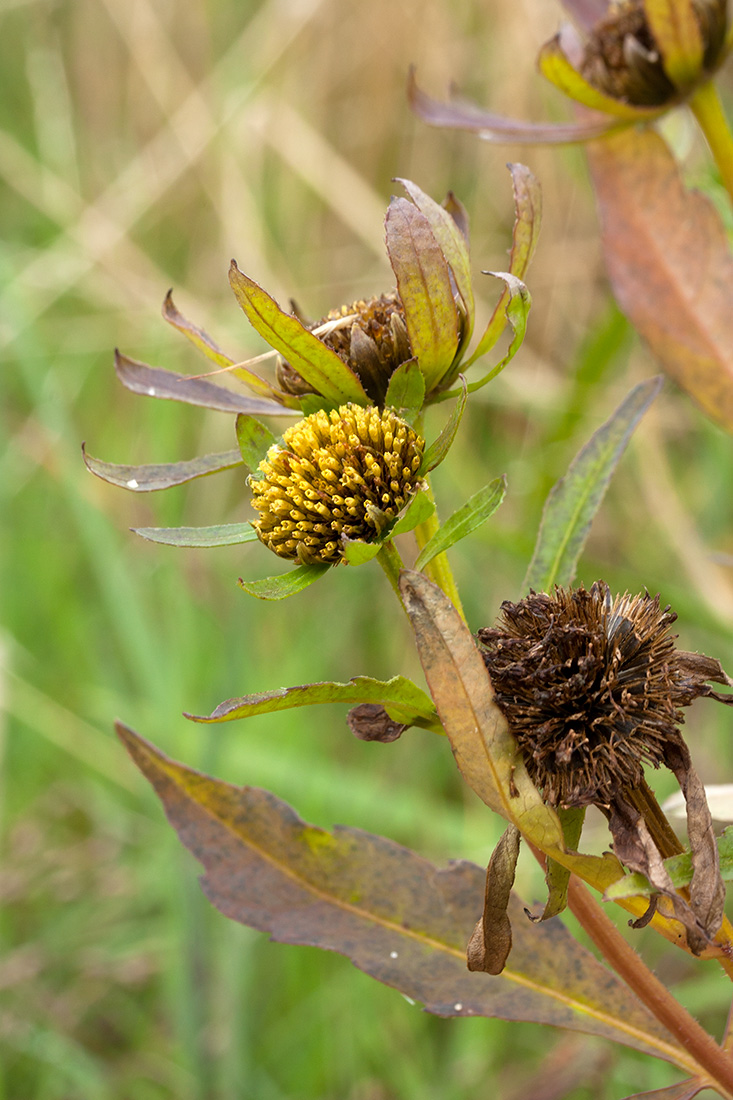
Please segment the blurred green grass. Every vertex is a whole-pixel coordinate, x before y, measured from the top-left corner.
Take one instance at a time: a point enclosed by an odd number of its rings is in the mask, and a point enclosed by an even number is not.
[[[136,541],[128,526],[241,519],[248,494],[237,472],[156,497],[134,497],[93,480],[81,466],[80,443],[111,462],[166,461],[232,446],[232,424],[220,415],[134,397],[117,386],[111,363],[113,346],[154,364],[195,372],[206,368],[158,315],[169,285],[182,309],[241,357],[261,350],[230,295],[225,274],[230,256],[281,299],[293,296],[311,316],[390,285],[381,221],[394,176],[409,176],[437,197],[452,187],[470,208],[475,269],[503,267],[513,216],[506,160],[524,159],[543,180],[546,223],[530,281],[534,304],[527,346],[507,372],[472,401],[460,442],[435,481],[444,511],[504,471],[510,492],[499,514],[452,555],[473,628],[492,621],[502,599],[517,597],[547,491],[583,442],[637,380],[656,371],[607,297],[582,152],[493,148],[469,136],[432,132],[412,119],[404,100],[405,72],[413,62],[425,86],[440,94],[453,78],[480,101],[527,118],[564,109],[533,75],[533,50],[557,25],[558,13],[540,0],[340,5],[333,0],[193,3],[8,0],[0,5],[0,211],[2,300],[1,627],[0,1100],[233,1100],[412,1100],[520,1097],[559,1067],[582,1066],[555,1093],[576,1099],[616,1097],[672,1081],[668,1067],[540,1027],[432,1019],[336,957],[274,944],[214,913],[197,888],[196,867],[163,821],[161,810],[111,736],[112,719],[119,716],[173,755],[234,782],[268,786],[321,826],[340,821],[390,835],[435,859],[486,858],[500,829],[461,785],[445,743],[418,730],[390,747],[354,742],[337,707],[287,713],[220,728],[193,726],[180,712],[205,712],[225,697],[314,679],[420,674],[390,593],[376,568],[336,571],[322,584],[279,606],[248,600],[235,586],[237,575],[264,575],[271,563],[256,547],[184,552]],[[614,588],[658,591],[679,611],[682,642],[733,663],[731,572],[731,535],[729,442],[669,387],[637,434],[595,525],[579,576],[587,583],[602,575]],[[729,719],[701,705],[688,723],[697,766],[709,781],[730,775]],[[660,953],[655,962],[692,1002],[706,1024],[720,1027],[726,991],[721,978]],[[520,886],[529,901],[542,891],[532,867],[524,866]],[[495,289],[487,277],[481,287],[487,316]]]

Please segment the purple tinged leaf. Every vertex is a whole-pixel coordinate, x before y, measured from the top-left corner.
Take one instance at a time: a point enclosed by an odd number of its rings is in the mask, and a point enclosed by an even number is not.
[[[531,296],[525,284],[510,273],[492,272],[483,272],[504,281],[505,289],[494,313],[476,349],[466,364],[466,368],[492,348],[508,323],[513,334],[507,353],[484,377],[468,386],[469,392],[474,392],[481,388],[498,375],[512,359],[523,343],[526,332],[529,311],[531,306]]]
[[[564,7],[575,21],[586,31],[591,29],[607,12],[609,0],[562,0]]]
[[[512,119],[486,111],[469,101],[458,98],[446,103],[431,98],[417,86],[413,69],[408,80],[408,97],[412,110],[425,122],[436,127],[465,130],[476,133],[485,140],[500,143],[546,144],[564,144],[585,142],[601,136],[618,127],[618,123],[610,122],[607,117],[597,118],[579,123],[537,123]]]
[[[406,325],[412,353],[418,360],[428,394],[438,384],[453,362],[459,343],[458,318],[448,266],[428,220],[413,204],[402,198],[392,198],[385,221],[388,255],[396,278],[399,295],[404,308]]]
[[[296,316],[284,312],[273,298],[253,280],[239,270],[235,261],[231,262],[229,276],[230,282],[238,302],[255,330],[274,348],[283,355],[294,369],[326,399],[341,404],[352,402],[364,406],[370,402],[357,376],[337,354],[306,328]]]
[[[707,1082],[696,1078],[690,1078],[673,1085],[648,1092],[634,1094],[625,1098],[625,1100],[692,1100],[699,1092],[708,1087]]]
[[[240,544],[257,540],[257,535],[250,523],[242,523],[195,527],[162,528],[149,527],[145,528],[131,528],[133,532],[146,540],[170,546],[194,548],[207,548]]]
[[[520,279],[524,279],[537,245],[542,221],[542,194],[539,182],[529,168],[519,163],[509,163],[508,168],[512,178],[515,208],[515,220],[513,228],[513,238],[510,256],[509,273]]]
[[[188,338],[195,346],[220,367],[225,368],[233,365],[234,360],[227,356],[209,336],[203,330],[186,319],[178,310],[173,301],[171,288],[167,294],[162,307],[162,314],[165,320]]]
[[[276,444],[276,439],[272,432],[257,419],[247,414],[238,414],[236,421],[236,434],[241,454],[245,464],[253,471],[257,471],[260,462],[265,458],[270,447]]]
[[[401,183],[416,206],[427,219],[437,242],[453,274],[458,292],[464,304],[467,316],[467,328],[462,337],[462,342],[467,343],[473,330],[475,312],[469,253],[467,242],[457,223],[446,208],[437,203],[410,180],[399,178],[395,181]]]
[[[177,401],[229,413],[249,413],[260,415],[293,417],[293,411],[274,401],[241,395],[201,378],[187,377],[171,371],[151,367],[141,362],[131,359],[115,351],[115,368],[119,379],[126,388],[135,394]]]
[[[334,703],[353,705],[363,703],[378,703],[384,705],[394,719],[404,721],[417,715],[432,723],[437,719],[431,698],[410,680],[402,676],[396,676],[387,681],[381,681],[370,677],[356,676],[346,683],[336,682],[325,682],[301,685],[227,700],[218,705],[209,717],[186,714],[187,718],[199,723],[217,723],[306,706]]]
[[[485,1016],[550,1024],[610,1039],[679,1064],[689,1064],[689,1057],[618,979],[556,921],[537,927],[524,919],[522,902],[512,895],[508,912],[514,928],[514,943],[507,967],[499,978],[466,970],[465,945],[481,908],[485,872],[471,863],[457,862],[442,870],[390,840],[339,825],[331,833],[301,821],[291,808],[270,793],[250,787],[234,787],[176,763],[120,723],[116,730],[135,763],[154,787],[179,838],[205,866],[202,887],[213,904],[228,917],[268,933],[275,941],[319,947],[346,955],[361,970],[424,1004],[428,1011],[444,1016]]]
[[[246,581],[240,578],[238,584],[245,592],[258,598],[268,600],[280,600],[298,593],[319,579],[329,570],[330,566],[323,564],[297,566],[285,574],[254,581]]]
[[[242,457],[238,450],[203,456],[190,460],[167,464],[129,465],[107,463],[93,457],[87,453],[83,444],[82,449],[83,460],[88,470],[101,479],[111,484],[137,492],[149,492],[162,490],[188,482],[197,478],[206,476],[243,465]]]

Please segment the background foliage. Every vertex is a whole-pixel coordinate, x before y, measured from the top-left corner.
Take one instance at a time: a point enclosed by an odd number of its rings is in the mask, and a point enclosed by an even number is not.
[[[556,29],[560,13],[544,0],[338,3],[334,0],[179,3],[154,0],[4,0],[0,5],[0,198],[2,302],[2,514],[1,657],[0,1098],[167,1100],[365,1100],[616,1096],[672,1081],[669,1067],[574,1036],[492,1020],[446,1021],[427,1017],[338,958],[274,944],[216,914],[197,890],[195,865],[164,822],[159,806],[111,736],[111,719],[119,715],[173,755],[232,781],[268,786],[314,823],[346,822],[405,842],[436,861],[465,856],[484,863],[501,827],[461,783],[444,740],[416,730],[392,747],[355,742],[336,707],[265,716],[227,727],[192,726],[179,712],[205,713],[223,698],[310,680],[420,673],[379,569],[344,570],[284,605],[261,604],[236,590],[236,577],[271,570],[268,558],[242,547],[186,552],[142,543],[127,532],[129,525],[232,523],[248,516],[241,470],[158,497],[128,496],[85,473],[79,442],[111,462],[167,461],[234,446],[233,424],[223,415],[135,398],[118,387],[111,366],[113,346],[150,363],[193,372],[208,369],[158,316],[169,285],[181,309],[242,357],[262,350],[231,295],[225,274],[231,257],[285,302],[292,295],[310,316],[391,285],[381,225],[393,175],[411,178],[435,196],[453,188],[472,214],[474,268],[502,269],[514,219],[506,160],[525,160],[543,182],[544,234],[528,280],[534,299],[527,344],[507,371],[472,399],[457,446],[434,480],[446,511],[501,472],[509,476],[508,498],[489,524],[451,554],[472,628],[492,623],[502,599],[518,597],[547,489],[633,384],[656,370],[610,301],[601,265],[594,210],[582,151],[501,148],[423,127],[407,111],[403,82],[412,61],[423,85],[440,95],[455,76],[478,101],[520,117],[560,116],[566,106],[533,75],[535,48]],[[733,663],[733,592],[729,441],[669,385],[636,434],[593,529],[579,579],[602,577],[615,589],[659,591],[679,612],[681,643]],[[729,779],[732,760],[725,716],[710,709],[690,714],[690,745],[703,780]],[[685,957],[660,961],[682,1001],[719,1029],[727,989],[713,966],[692,982]],[[684,114],[665,124],[690,176],[713,190]],[[540,892],[529,863],[520,867],[519,890],[529,901]],[[485,278],[485,318],[499,288]]]

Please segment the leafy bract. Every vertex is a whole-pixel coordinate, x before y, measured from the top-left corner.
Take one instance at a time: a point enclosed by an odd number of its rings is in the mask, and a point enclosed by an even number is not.
[[[134,533],[149,541],[178,547],[207,548],[239,544],[257,541],[257,534],[249,522],[234,524],[227,524],[198,527],[160,528],[151,527],[131,528]]]
[[[488,1016],[544,1023],[601,1036],[689,1067],[689,1057],[619,980],[557,922],[537,927],[524,919],[521,900],[512,895],[508,909],[514,932],[513,948],[501,977],[467,971],[464,946],[481,911],[485,872],[463,861],[442,870],[390,840],[339,825],[331,833],[301,821],[290,807],[265,790],[228,785],[172,761],[121,723],[116,729],[136,764],[154,787],[183,843],[205,866],[202,887],[213,904],[228,917],[268,933],[274,940],[320,947],[345,954],[362,970],[425,1005],[428,1011],[445,1016]]]
[[[82,444],[83,460],[87,468],[99,478],[111,484],[137,492],[149,492],[162,490],[228,469],[243,465],[243,460],[238,449],[173,463],[138,465],[130,465],[107,463],[88,454]]]
[[[480,490],[446,520],[424,546],[415,562],[415,570],[420,571],[436,556],[446,550],[476,529],[492,515],[503,501],[506,490],[506,478],[502,475]]]
[[[733,311],[730,307],[730,289],[733,284],[733,259],[723,223],[707,197],[685,189],[675,159],[662,138],[652,130],[630,130],[589,147],[588,154],[601,215],[605,258],[614,293],[621,307],[667,373],[695,400],[705,413],[729,431],[733,430]]]
[[[394,408],[398,415],[408,423],[413,425],[423,406],[425,394],[425,381],[417,360],[413,358],[405,361],[395,370],[390,378],[385,399],[385,406]]]
[[[190,377],[159,368],[153,368],[141,362],[133,360],[115,351],[115,369],[119,379],[126,388],[135,394],[177,401],[229,413],[250,413],[256,415],[281,416],[294,416],[292,410],[275,401],[236,393],[202,378]]]
[[[700,23],[694,10],[692,0],[677,0],[672,4],[667,0],[644,0],[644,12],[652,38],[661,55],[664,71],[673,83],[680,88],[691,84],[699,75],[703,66],[704,46]]]
[[[361,383],[349,366],[331,349],[306,328],[295,315],[285,313],[271,296],[259,285],[238,269],[236,262],[232,260],[229,277],[237,300],[253,327],[269,344],[283,355],[294,369],[326,399],[340,404],[351,402],[364,406],[370,403]]]
[[[270,600],[279,600],[298,593],[322,577],[331,566],[325,564],[300,565],[283,574],[254,581],[246,581],[240,578],[238,582],[239,586],[249,594],[261,599]]]
[[[510,273],[494,272],[483,272],[502,280],[505,284],[505,288],[485,332],[475,350],[465,365],[467,367],[493,348],[508,323],[512,330],[512,339],[506,354],[498,364],[479,381],[471,383],[468,392],[475,392],[499,374],[514,356],[523,342],[526,331],[528,315],[531,304],[531,297],[528,289],[522,280]]]
[[[276,443],[276,438],[270,430],[256,418],[246,414],[238,414],[235,425],[238,444],[243,460],[250,470],[256,471],[261,461],[265,458],[270,447]]]
[[[419,491],[414,494],[401,517],[396,522],[390,532],[390,539],[414,530],[418,525],[426,521],[435,511],[435,504],[428,492],[424,491]]]
[[[656,377],[637,385],[612,415],[595,433],[574,459],[565,475],[551,490],[546,502],[534,552],[524,583],[524,590],[551,591],[554,584],[567,585],[571,583],[592,522],[604,496],[612,475],[635,427],[661,388],[662,377]]]
[[[402,676],[395,676],[386,682],[358,675],[346,683],[336,682],[325,682],[301,685],[227,700],[218,705],[210,716],[185,715],[194,721],[204,723],[214,723],[249,717],[256,715],[318,704],[337,703],[352,705],[364,703],[382,704],[396,722],[412,722],[416,715],[436,724],[437,717],[430,697],[410,680]]]
[[[405,322],[412,351],[418,362],[425,381],[427,394],[437,385],[453,361],[459,343],[458,320],[448,265],[427,217],[407,199],[392,198],[385,221],[388,252],[405,315]]]
[[[362,540],[343,537],[342,540],[344,548],[344,558],[347,563],[352,566],[358,566],[364,564],[378,556],[382,548],[382,542],[366,542]]]

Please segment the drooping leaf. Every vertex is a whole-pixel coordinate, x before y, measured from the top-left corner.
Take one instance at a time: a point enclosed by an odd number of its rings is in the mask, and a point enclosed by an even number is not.
[[[564,28],[552,39],[543,45],[538,56],[537,65],[542,75],[569,97],[589,108],[628,122],[636,122],[654,118],[660,114],[660,108],[653,108],[633,106],[602,92],[583,77],[573,66],[566,55],[565,36],[574,32],[574,28]]]
[[[184,376],[171,371],[152,367],[129,358],[115,351],[115,368],[119,379],[126,388],[135,394],[178,401],[229,413],[251,413],[256,415],[281,416],[293,416],[293,410],[275,402],[262,398],[241,395],[204,379]]]
[[[400,575],[403,601],[414,630],[418,651],[430,692],[453,751],[458,766],[469,785],[487,805],[516,826],[531,843],[601,892],[625,874],[616,855],[591,856],[566,849],[561,821],[553,809],[546,805],[529,777],[522,755],[496,702],[484,664],[464,621],[443,592],[422,574],[406,570]],[[673,942],[680,942],[680,923],[655,912],[650,924]],[[643,897],[625,898],[620,904],[638,919],[649,908]]]
[[[545,921],[563,912],[567,905],[570,869],[547,856],[547,865],[545,879],[548,890],[548,897],[543,911],[539,917],[530,916],[533,921]],[[571,850],[578,850],[585,816],[585,808],[558,808],[557,812],[561,823],[566,847]]]
[[[284,312],[273,298],[259,285],[238,269],[236,262],[232,261],[229,274],[230,283],[238,302],[255,330],[274,348],[281,353],[298,373],[324,397],[339,404],[351,402],[361,405],[369,405],[369,400],[358,377],[336,353],[306,328],[296,316]]]
[[[419,491],[411,499],[404,513],[397,521],[390,533],[391,538],[410,532],[430,517],[435,510],[435,504],[427,491]]]
[[[612,475],[635,427],[661,388],[662,377],[656,377],[637,385],[608,420],[595,433],[574,459],[564,477],[553,487],[547,499],[533,556],[524,583],[524,590],[551,591],[554,585],[567,585],[571,583],[592,522],[600,505]]]
[[[257,471],[260,462],[265,458],[270,447],[276,443],[276,439],[272,432],[259,420],[247,414],[238,414],[235,425],[238,444],[243,460],[250,470]]]
[[[205,866],[202,887],[213,904],[228,917],[268,933],[275,941],[316,946],[347,955],[358,968],[425,1005],[428,1011],[445,1016],[488,1016],[545,1023],[610,1039],[687,1067],[690,1059],[619,980],[557,922],[537,927],[524,920],[521,901],[512,896],[508,910],[514,929],[514,945],[503,975],[496,977],[467,971],[464,947],[481,908],[485,872],[463,861],[442,870],[392,841],[343,826],[331,832],[303,823],[289,807],[267,791],[225,784],[172,761],[121,723],[116,729],[136,764],[154,787],[182,841]]]
[[[445,551],[483,524],[496,510],[502,502],[506,491],[506,478],[502,475],[476,493],[460,508],[447,519],[425,545],[415,561],[414,569],[421,571],[436,555]]]
[[[169,291],[164,302],[162,313],[165,320],[181,332],[200,350],[211,360],[246,384],[249,389],[263,397],[273,399],[292,408],[295,406],[289,395],[281,393],[267,381],[252,371],[244,363],[237,363],[224,353],[206,332],[185,318],[173,303],[172,291]]]
[[[511,360],[520,348],[525,336],[528,316],[531,305],[531,296],[527,287],[522,281],[510,273],[492,272],[483,272],[503,280],[505,289],[483,335],[476,348],[465,365],[466,368],[492,349],[508,324],[512,330],[513,336],[506,354],[499,363],[480,380],[469,385],[469,392],[473,392],[481,388],[498,375]]]
[[[698,1078],[689,1078],[674,1085],[652,1091],[634,1094],[625,1098],[625,1100],[691,1100],[707,1086],[706,1082]]]
[[[466,239],[449,211],[443,206],[437,203],[410,180],[399,178],[396,182],[401,183],[416,206],[427,219],[437,242],[453,274],[457,289],[465,306],[467,317],[467,330],[463,340],[468,341],[473,329],[475,307],[473,294],[469,251]]]
[[[357,566],[365,564],[375,558],[381,550],[382,546],[381,541],[369,543],[362,540],[345,538],[343,539],[344,551],[344,557],[347,563],[352,566]]]
[[[432,722],[437,717],[430,697],[410,680],[402,676],[395,676],[386,682],[363,676],[356,676],[346,683],[328,682],[301,685],[227,700],[218,705],[210,716],[185,715],[194,721],[204,723],[216,723],[305,706],[332,703],[352,705],[363,703],[378,703],[385,706],[394,720],[405,721],[417,714]]]
[[[425,381],[426,392],[430,393],[451,365],[458,347],[458,313],[455,305],[448,266],[426,216],[406,199],[392,198],[385,220],[388,253],[405,313],[405,320],[411,349],[418,362]]]
[[[512,245],[510,252],[509,273],[520,279],[524,279],[536,249],[542,222],[542,194],[539,181],[527,166],[519,163],[509,163],[508,168],[512,177],[515,208]]]
[[[668,0],[644,0],[644,12],[652,38],[659,51],[665,73],[676,86],[683,87],[692,83],[699,75],[703,65],[704,45],[699,21],[693,7],[692,0],[677,0],[671,5]]]
[[[134,533],[149,541],[178,547],[203,548],[232,545],[257,541],[257,535],[251,523],[244,523],[194,527],[162,528],[151,527],[131,528]]]
[[[137,492],[149,492],[162,490],[185,483],[198,478],[243,465],[241,454],[238,450],[203,456],[190,460],[172,463],[143,465],[129,465],[106,463],[88,454],[82,444],[83,460],[87,468],[99,478],[114,485]]]
[[[261,599],[270,600],[280,600],[298,593],[322,577],[331,566],[324,564],[314,564],[297,566],[289,571],[280,575],[253,581],[246,581],[240,578],[238,584],[247,593]]]
[[[402,363],[393,373],[390,379],[385,399],[385,406],[394,408],[402,419],[412,425],[423,407],[425,395],[425,381],[417,360],[413,358]]]
[[[467,969],[494,975],[501,975],[512,947],[512,928],[508,912],[519,852],[521,835],[514,825],[509,825],[500,839],[491,857],[487,871],[483,912],[473,932],[467,948]]]
[[[705,413],[729,431],[733,430],[733,311],[730,307],[730,288],[733,284],[733,261],[724,225],[709,200],[702,193],[685,190],[675,159],[662,138],[652,130],[631,130],[589,147],[588,154],[601,215],[605,258],[613,290],[619,304],[664,369],[697,403]]]
[[[424,475],[440,465],[447,455],[454,440],[464,412],[467,398],[468,388],[464,377],[460,376],[462,390],[456,391],[457,400],[448,420],[438,437],[425,451],[419,471],[420,475]]]
[[[514,119],[486,111],[474,103],[460,98],[455,98],[446,103],[430,97],[417,84],[413,68],[408,76],[408,97],[411,108],[424,122],[437,127],[465,130],[476,133],[485,140],[503,143],[542,144],[563,144],[588,141],[606,134],[619,124],[606,117],[594,117],[585,122],[573,123],[540,123]]]

